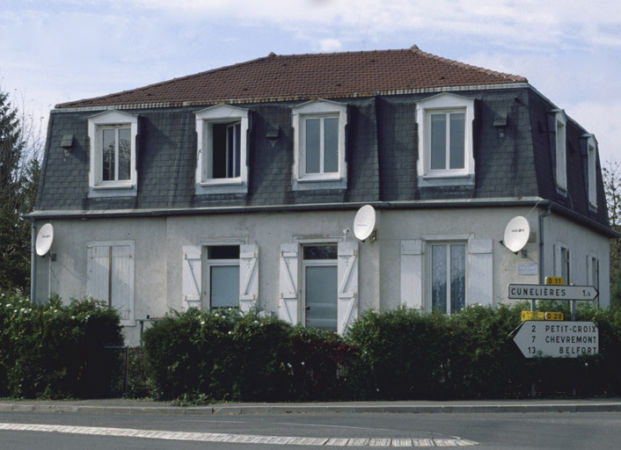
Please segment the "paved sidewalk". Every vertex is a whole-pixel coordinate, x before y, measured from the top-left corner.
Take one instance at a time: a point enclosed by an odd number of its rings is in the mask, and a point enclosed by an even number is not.
[[[168,402],[158,402],[147,400],[117,399],[96,400],[47,401],[43,400],[0,400],[0,412],[72,413],[95,414],[125,414],[138,415],[143,414],[166,415],[221,415],[246,414],[339,413],[468,413],[547,412],[621,412],[621,399],[603,399],[535,400],[462,401],[444,401],[348,402],[304,403],[223,403],[197,407],[175,406]]]

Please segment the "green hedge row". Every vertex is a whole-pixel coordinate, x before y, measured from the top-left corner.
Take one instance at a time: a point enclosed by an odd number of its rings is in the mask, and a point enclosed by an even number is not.
[[[495,308],[471,307],[451,316],[420,313],[412,310],[400,309],[383,313],[366,312],[343,337],[327,332],[290,326],[276,319],[241,314],[235,311],[210,312],[195,310],[167,317],[144,333],[144,349],[149,378],[155,399],[167,399],[245,401],[265,401],[407,399],[457,399],[619,395],[621,388],[621,311],[583,308],[577,320],[595,320],[600,330],[600,355],[572,359],[539,358],[525,359],[512,340],[511,334],[520,324],[520,312],[529,305],[514,305]],[[564,310],[564,305],[541,304],[541,310]]]
[[[27,299],[0,291],[0,397],[27,398],[94,398],[110,396],[119,393],[122,387],[123,353],[118,349],[123,343],[118,313],[93,301],[72,301],[70,305],[63,305],[59,298],[53,298],[46,305],[32,305]]]

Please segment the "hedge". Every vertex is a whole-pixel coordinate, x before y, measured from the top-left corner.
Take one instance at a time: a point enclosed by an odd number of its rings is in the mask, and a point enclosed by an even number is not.
[[[32,305],[28,299],[5,292],[0,292],[0,396],[9,396],[15,398],[94,398],[110,396],[119,393],[123,365],[122,354],[119,350],[123,343],[118,313],[92,300],[74,301],[64,306],[57,296],[44,305]]]
[[[344,337],[329,332],[290,326],[273,318],[263,318],[254,314],[242,315],[236,310],[201,311],[195,310],[169,316],[144,332],[144,348],[149,378],[156,398],[213,401],[270,401],[371,400],[516,398],[619,395],[621,386],[621,311],[586,308],[580,309],[578,320],[594,320],[600,329],[600,354],[573,359],[543,358],[525,359],[511,339],[520,323],[521,310],[530,308],[527,303],[510,306],[502,305],[496,308],[473,306],[452,315],[424,314],[414,310],[401,309],[380,313],[369,311],[361,315]],[[549,310],[558,306],[542,303],[541,308]]]

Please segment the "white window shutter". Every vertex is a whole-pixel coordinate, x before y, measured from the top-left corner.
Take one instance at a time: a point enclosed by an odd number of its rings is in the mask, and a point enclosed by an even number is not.
[[[401,305],[408,308],[422,310],[423,306],[423,240],[403,240],[401,244],[400,287],[401,285]]]
[[[258,262],[259,250],[258,245],[253,244],[251,245],[240,245],[240,252],[239,274],[240,284],[240,310],[245,313],[258,306],[259,282],[259,266]]]
[[[471,239],[468,243],[468,249],[469,253],[468,257],[467,278],[467,300],[468,304],[478,304],[484,306],[493,306],[493,241],[490,239]]]
[[[110,246],[90,246],[87,250],[87,271],[88,275],[87,282],[87,296],[103,302],[108,305],[110,300],[109,284],[110,260]]]
[[[280,259],[279,282],[280,295],[279,296],[278,315],[280,319],[293,325],[297,324],[299,319],[298,311],[299,305],[299,285],[298,281],[299,265],[298,261],[299,255],[299,246],[295,243],[285,243],[281,245]]]
[[[133,324],[134,318],[134,314],[133,307],[134,303],[133,299],[134,287],[134,268],[132,250],[131,245],[116,245],[111,247],[112,264],[110,272],[111,306],[117,309],[121,317],[121,325],[128,325]]]
[[[338,281],[337,332],[342,335],[347,329],[358,317],[358,241],[347,241],[338,243]]]
[[[182,310],[185,311],[192,307],[200,308],[202,284],[201,279],[201,246],[183,246],[182,274],[183,278],[183,297]]]

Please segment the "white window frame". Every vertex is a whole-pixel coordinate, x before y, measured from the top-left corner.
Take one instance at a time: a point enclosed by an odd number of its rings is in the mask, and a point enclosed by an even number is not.
[[[107,274],[108,279],[106,290],[109,298],[98,298],[94,291],[98,289],[96,285],[97,281],[92,278],[92,271],[96,270],[89,256],[95,247],[108,248],[111,256],[114,247],[128,247],[129,251],[129,261],[127,266],[126,281],[129,296],[127,300],[128,315],[120,321],[121,326],[135,326],[134,316],[135,310],[135,243],[131,240],[126,241],[96,241],[87,243],[87,295],[101,301],[107,302],[109,306],[114,306],[114,300],[110,291],[113,287],[110,277],[110,269],[112,266],[112,262],[108,261],[109,264]]]
[[[347,115],[347,105],[327,100],[319,100],[303,103],[292,108],[292,126],[294,130],[294,156],[292,190],[331,189],[345,189],[347,185],[347,167],[345,157]],[[305,165],[306,155],[306,129],[305,122],[309,119],[324,119],[327,118],[338,118],[338,168],[337,172],[319,173],[306,173]]]
[[[204,265],[204,269],[203,296],[202,294],[204,309],[210,310],[215,309],[211,303],[211,267],[238,267],[238,276],[240,276],[240,258],[234,259],[209,259],[209,247],[226,246],[233,246],[242,247],[238,244],[233,244],[225,243],[227,244],[209,245],[203,247],[203,254],[205,262]],[[234,307],[240,308],[239,297],[238,302]],[[241,248],[238,249],[241,253]]]
[[[88,134],[90,142],[89,191],[89,197],[132,196],[137,195],[137,171],[136,166],[138,123],[138,116],[115,110],[110,110],[88,118]],[[130,128],[130,180],[103,180],[102,175],[103,166],[102,155],[103,130],[112,129]]]
[[[557,192],[563,195],[567,195],[567,116],[563,110],[552,110],[553,120],[554,141],[555,163],[555,179]]]
[[[300,285],[301,287],[301,322],[306,328],[306,313],[308,306],[307,307],[306,288],[307,288],[306,271],[307,267],[334,267],[335,271],[337,271],[337,279],[338,277],[338,242],[319,242],[317,243],[308,243],[301,245],[300,251],[301,267]],[[323,245],[336,247],[337,253],[336,258],[332,259],[313,260],[305,259],[304,256],[304,247],[309,246],[321,246]],[[337,330],[338,328],[338,285],[337,288],[337,292],[335,292],[337,312]]]
[[[416,102],[416,120],[418,128],[418,160],[417,164],[418,182],[420,187],[463,185],[474,185],[475,165],[473,139],[473,123],[475,118],[474,99],[447,93],[444,93]],[[431,170],[431,115],[439,113],[447,114],[454,113],[465,113],[464,130],[464,168],[455,169]]]
[[[222,104],[207,108],[196,112],[197,152],[197,164],[195,176],[195,186],[196,194],[233,193],[246,193],[248,188],[248,170],[247,163],[249,120],[249,109]],[[213,169],[212,163],[213,159],[213,124],[233,124],[237,122],[240,126],[240,141],[239,176],[227,178],[214,178],[210,175]]]

